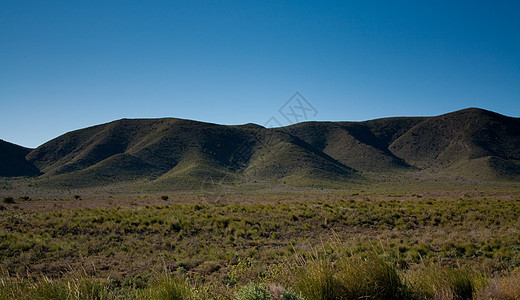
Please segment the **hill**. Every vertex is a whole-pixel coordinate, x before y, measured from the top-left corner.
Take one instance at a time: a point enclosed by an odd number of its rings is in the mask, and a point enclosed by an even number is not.
[[[27,148],[13,144],[3,140],[0,140],[0,177],[28,176],[34,176],[40,173],[37,168],[27,161],[24,157],[32,150]]]
[[[297,138],[280,131],[267,129],[257,125],[227,126],[170,118],[161,119],[121,120],[68,133],[44,144],[27,155],[27,160],[32,163],[44,173],[41,177],[44,183],[54,185],[83,186],[101,185],[113,182],[143,179],[163,188],[174,187],[200,187],[201,182],[219,181],[223,178],[230,181],[242,175],[258,180],[301,178],[333,178],[340,179],[353,173],[352,169],[341,164]]]
[[[362,122],[306,122],[280,128],[270,129],[252,124],[229,126],[173,118],[153,119],[124,119],[67,133],[33,150],[2,142],[2,176],[37,176],[41,185],[83,187],[138,180],[148,186],[162,189],[202,187],[204,183],[222,180],[273,181],[302,185],[324,182],[348,182],[367,174],[406,172],[432,172],[488,180],[511,180],[520,178],[520,120],[477,108],[472,108],[434,117],[407,117],[379,119]]]
[[[520,175],[520,119],[508,117],[481,109],[471,108],[427,119],[413,127],[394,141],[389,147],[394,154],[405,159],[409,163],[419,168],[450,173],[482,179],[514,178]]]

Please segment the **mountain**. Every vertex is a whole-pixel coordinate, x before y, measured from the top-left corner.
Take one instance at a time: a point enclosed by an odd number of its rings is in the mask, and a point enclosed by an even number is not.
[[[365,172],[392,172],[398,170],[426,170],[474,178],[491,180],[500,179],[511,179],[520,176],[520,119],[508,117],[492,112],[475,108],[470,108],[434,117],[404,118],[390,118],[373,120],[362,122],[310,122],[297,124],[287,128],[287,130],[344,164]]]
[[[275,181],[291,184],[309,184],[327,181],[348,182],[367,174],[406,172],[434,172],[488,180],[508,180],[520,178],[520,120],[477,108],[471,108],[433,117],[405,117],[380,119],[361,122],[304,122],[285,127],[270,129],[254,124],[227,126],[173,118],[153,119],[124,119],[67,133],[33,150],[2,142],[1,160],[11,164],[2,164],[2,176],[38,176],[40,184],[52,186],[96,186],[125,181],[138,180],[148,185],[163,188],[187,188],[200,187],[203,183],[222,180]]]
[[[27,176],[34,176],[39,174],[38,169],[26,160],[25,156],[32,150],[27,148],[13,144],[3,140],[0,140],[0,177]]]
[[[42,179],[47,183],[66,184],[72,186],[100,185],[112,182],[145,179],[163,187],[196,186],[202,181],[210,181],[223,179],[232,180],[241,175],[256,179],[264,180],[308,178],[342,178],[355,173],[352,169],[340,163],[297,138],[282,131],[267,129],[257,125],[228,126],[177,119],[159,119],[121,120],[68,133],[44,144],[28,154],[27,159],[43,172]]]
[[[389,119],[381,119],[364,122],[309,122],[293,125],[286,128],[289,133],[300,138],[314,147],[337,160],[339,162],[358,170],[373,172],[384,172],[391,171],[395,169],[414,169],[414,167],[406,162],[401,158],[395,155],[389,150],[389,146],[394,139],[422,121],[422,118],[393,118]]]
[[[507,178],[517,177],[520,173],[520,119],[507,117],[496,113],[480,109],[471,108],[427,119],[413,127],[394,141],[388,148],[397,156],[405,158],[407,162],[421,169],[430,169],[434,171],[441,171],[471,177],[484,179]]]

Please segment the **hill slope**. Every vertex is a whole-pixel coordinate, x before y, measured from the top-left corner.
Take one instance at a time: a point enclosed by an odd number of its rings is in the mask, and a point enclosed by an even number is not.
[[[434,117],[390,118],[359,122],[307,122],[271,130],[257,125],[227,126],[173,118],[155,119],[124,119],[67,133],[32,150],[1,141],[2,176],[33,176],[42,172],[38,179],[43,185],[90,186],[104,185],[115,182],[139,180],[163,188],[183,187],[190,188],[205,182],[224,179],[232,181],[241,178],[252,180],[281,180],[296,184],[304,184],[322,181],[348,181],[366,172],[374,174],[395,172],[428,171],[489,180],[520,179],[520,119],[508,117],[480,109],[472,108]]]
[[[343,165],[295,137],[256,125],[226,126],[171,118],[167,119],[121,120],[68,133],[44,144],[27,155],[27,159],[45,173],[41,177],[44,183],[74,186],[99,185],[118,181],[144,179],[163,187],[191,187],[199,185],[201,181],[219,180],[224,177],[230,181],[240,175],[245,175],[257,179],[277,179],[289,177],[319,177],[340,179],[354,173],[352,169]],[[280,149],[273,152],[275,146]]]
[[[19,176],[31,176],[38,175],[39,173],[38,169],[26,160],[25,157],[31,150],[5,141],[0,139],[0,176],[6,177]]]
[[[300,138],[343,164],[362,171],[379,172],[385,172],[392,171],[396,169],[415,169],[389,150],[389,145],[395,138],[408,130],[413,126],[424,120],[420,118],[393,118],[391,119],[382,119],[364,122],[310,122],[302,123],[291,126],[286,129],[291,134]]]
[[[429,118],[413,127],[390,144],[389,149],[396,155],[402,158],[408,163],[422,169],[430,169],[434,171],[442,170],[463,175],[468,175],[490,179],[506,176],[506,177],[520,175],[518,167],[520,160],[520,119],[507,117],[492,112],[474,108],[470,108],[436,117]],[[483,176],[476,176],[479,172]]]

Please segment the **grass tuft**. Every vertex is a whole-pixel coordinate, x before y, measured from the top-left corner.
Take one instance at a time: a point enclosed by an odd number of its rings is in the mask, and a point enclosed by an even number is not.
[[[163,276],[158,279],[156,283],[150,287],[147,291],[142,294],[142,299],[153,299],[176,300],[191,300],[196,298],[193,288],[184,280],[180,278],[173,278],[169,276]]]
[[[76,299],[103,300],[116,299],[116,298],[105,281],[93,278],[79,277],[68,280],[53,280],[47,277],[43,277],[37,280],[33,280],[16,278],[2,278],[0,281],[0,299],[10,299],[61,300]]]
[[[306,299],[379,299],[402,299],[406,297],[408,290],[406,286],[402,281],[395,268],[385,262],[380,258],[374,255],[368,258],[358,257],[347,257],[337,262],[333,262],[328,259],[320,258],[311,260],[304,263],[296,280],[296,285]]]
[[[415,271],[408,272],[408,278],[412,287],[414,298],[419,299],[472,299],[475,289],[475,282],[473,274],[467,270],[442,267],[437,265],[433,265],[429,266],[425,266]]]

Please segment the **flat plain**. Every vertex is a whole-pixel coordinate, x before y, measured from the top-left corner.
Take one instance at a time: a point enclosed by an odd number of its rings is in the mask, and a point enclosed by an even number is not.
[[[202,191],[144,192],[121,187],[97,191],[93,189],[55,190],[52,196],[16,182],[2,192],[0,247],[2,278],[0,289],[2,298],[49,298],[63,297],[124,299],[129,298],[201,298],[230,299],[253,296],[263,289],[276,299],[276,292],[305,299],[329,299],[359,296],[382,299],[392,296],[399,299],[460,298],[469,296],[483,299],[492,294],[498,299],[514,299],[519,293],[520,241],[520,188],[516,182],[480,183],[474,187],[469,181],[457,182],[423,176],[414,183],[383,182],[340,188],[296,188],[268,185],[220,185]],[[349,267],[356,263],[355,270],[378,270],[374,263],[383,264],[382,274],[360,274],[375,290],[352,291]],[[384,282],[393,273],[397,281]]]

